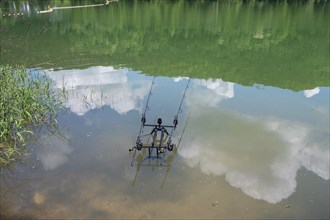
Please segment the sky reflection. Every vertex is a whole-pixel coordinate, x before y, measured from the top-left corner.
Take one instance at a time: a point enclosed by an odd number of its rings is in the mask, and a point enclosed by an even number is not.
[[[192,88],[191,95],[188,96],[186,100],[186,104],[191,108],[197,108],[201,106],[212,106],[214,107],[218,105],[221,101],[225,99],[229,99],[234,97],[234,83],[229,82],[225,82],[220,79],[213,80],[209,79],[210,80],[194,80],[192,83]]]
[[[303,122],[293,121],[272,116],[259,116],[240,113],[240,109],[223,110],[218,106],[222,100],[235,97],[232,83],[222,82],[203,81],[195,84],[194,90],[186,101],[192,112],[184,142],[180,148],[179,153],[191,167],[199,166],[202,172],[216,176],[224,175],[229,184],[240,189],[248,195],[256,199],[264,200],[270,203],[276,203],[287,198],[295,191],[297,186],[296,177],[298,170],[303,166],[325,180],[329,180],[329,129],[317,127]],[[261,107],[267,103],[259,103]],[[317,114],[314,110],[310,114]],[[196,109],[196,103],[200,104]],[[320,133],[325,135],[315,135]]]
[[[318,87],[315,88],[310,90],[304,90],[304,95],[308,98],[309,98],[317,94],[319,94],[320,90],[320,88]]]
[[[73,150],[73,148],[69,145],[69,141],[68,140],[64,138],[60,138],[54,135],[47,134],[43,134],[39,139],[38,142],[37,155],[40,159],[45,170],[53,170],[60,166],[64,164],[68,161],[68,156]]]
[[[292,119],[285,114],[272,115],[272,112],[289,112],[290,108],[276,103],[276,97],[283,97],[284,90],[268,87],[266,92],[254,87],[243,88],[238,85],[239,92],[234,91],[234,83],[219,79],[199,80],[195,79],[190,82],[190,87],[185,100],[186,112],[192,112],[183,142],[178,151],[188,165],[192,167],[198,166],[203,173],[215,176],[223,176],[230,185],[240,189],[249,196],[272,203],[277,203],[287,198],[295,192],[297,185],[296,178],[298,170],[303,166],[325,180],[329,180],[329,129],[321,125],[316,125],[309,122]],[[140,74],[132,75],[128,69],[115,69],[111,67],[92,67],[84,70],[73,70],[47,71],[47,75],[54,80],[58,89],[64,86],[68,93],[68,98],[66,105],[70,110],[78,115],[83,115],[89,111],[104,106],[108,106],[120,114],[123,115],[132,110],[141,110],[150,87],[150,81]],[[156,80],[156,87],[152,99],[152,105],[153,111],[167,111],[166,107],[158,106],[157,100],[164,100],[172,108],[173,103],[168,100],[170,84],[186,80],[188,78],[175,78],[171,80]],[[54,169],[66,160],[65,156],[70,152],[70,147],[63,143],[63,150],[53,155],[54,160],[47,160],[44,164],[45,169]],[[310,109],[311,103],[303,103],[301,112],[310,114],[319,121],[324,121],[324,115],[319,113],[319,108],[328,113],[329,109],[314,104]],[[268,94],[267,100],[272,101],[276,109],[268,108],[265,99],[255,99],[241,104],[242,98],[248,100],[252,98],[247,95],[252,90],[256,93]],[[263,114],[250,114],[244,111],[250,105],[257,105]],[[320,89],[316,88],[312,90],[305,90],[304,95],[308,98],[320,93]],[[296,102],[297,96],[292,96],[293,92],[286,90],[287,103]],[[224,101],[231,103],[240,103],[222,108]],[[47,158],[53,154],[48,154],[40,157]],[[170,93],[171,97],[178,94]],[[238,93],[239,100],[235,100]]]
[[[149,85],[147,81],[139,80],[135,80],[129,81],[127,74],[130,70],[126,69],[115,69],[112,67],[106,67],[99,66],[95,67],[91,67],[83,70],[74,70],[46,71],[46,73],[55,83],[57,88],[61,89],[64,87],[68,93],[67,102],[65,102],[66,107],[76,114],[81,116],[93,109],[100,108],[104,106],[109,106],[120,114],[124,114],[132,110],[140,110],[143,103],[142,102],[149,90]]]

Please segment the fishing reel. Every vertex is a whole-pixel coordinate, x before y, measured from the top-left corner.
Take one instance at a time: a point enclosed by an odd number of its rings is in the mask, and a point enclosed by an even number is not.
[[[136,148],[138,151],[142,150],[143,144],[142,142],[137,142],[136,144]]]
[[[146,121],[146,120],[144,113],[141,119],[142,124],[144,125]]]
[[[178,123],[178,118],[179,117],[175,116],[173,121],[174,127],[175,129]]]
[[[170,152],[173,151],[175,145],[173,143],[169,145],[168,144],[167,148]]]
[[[138,151],[142,150],[143,146],[143,143],[141,141],[137,141],[135,146],[133,148],[129,149],[129,152],[132,152],[134,150],[132,149],[137,149]]]

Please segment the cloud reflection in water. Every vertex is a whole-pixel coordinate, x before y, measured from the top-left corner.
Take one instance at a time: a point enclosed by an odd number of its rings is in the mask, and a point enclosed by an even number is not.
[[[304,93],[305,97],[309,98],[315,95],[320,93],[320,88],[318,87],[315,88],[310,90],[304,90]]]
[[[297,171],[303,166],[324,179],[329,180],[329,150],[328,129],[325,135],[320,137],[314,134],[322,131],[307,124],[271,117],[259,117],[221,111],[215,106],[223,100],[234,97],[234,93],[232,85],[223,81],[215,83],[206,81],[198,84],[204,88],[196,88],[187,101],[188,107],[194,110],[185,134],[185,140],[179,150],[180,154],[190,166],[199,166],[203,173],[214,175],[224,175],[229,184],[240,189],[245,193],[256,199],[264,200],[270,203],[276,203],[290,196],[295,190],[297,185],[296,180]],[[206,86],[210,91],[205,90]]]
[[[193,88],[191,93],[192,94],[188,96],[186,100],[186,104],[190,107],[211,106],[215,106],[220,103],[223,99],[229,99],[234,97],[234,84],[230,82],[225,82],[220,79],[216,79],[218,80],[195,80],[191,83]]]
[[[40,157],[43,167],[46,170],[54,170],[68,161],[68,156],[73,150],[73,148],[69,145],[68,140],[58,138],[57,136],[44,134],[45,135],[41,136],[38,142],[40,146],[38,149],[37,156]]]
[[[62,89],[63,85],[68,93],[68,99],[65,104],[67,108],[78,115],[83,115],[90,110],[100,108],[105,105],[109,106],[120,114],[124,114],[132,110],[140,110],[141,108],[142,102],[149,90],[149,82],[142,80],[129,81],[127,76],[128,70],[126,69],[115,69],[112,67],[105,67],[99,66],[81,70],[72,70],[50,71],[46,71],[46,74],[56,83],[56,87]]]

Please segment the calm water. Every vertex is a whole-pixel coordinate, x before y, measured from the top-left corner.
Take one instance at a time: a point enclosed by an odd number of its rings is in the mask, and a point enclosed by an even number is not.
[[[95,219],[99,218],[240,219],[329,219],[329,104],[330,89],[329,74],[329,40],[328,29],[329,7],[327,2],[249,3],[218,1],[123,1],[96,8],[56,10],[42,15],[36,12],[46,10],[47,4],[43,3],[32,5],[26,2],[18,2],[4,5],[2,13],[22,10],[25,14],[21,17],[3,16],[1,25],[6,37],[1,41],[6,43],[1,52],[1,63],[26,63],[29,70],[45,72],[54,82],[54,88],[65,89],[67,96],[65,103],[69,113],[59,115],[59,129],[56,135],[44,130],[27,146],[31,156],[10,169],[1,169],[1,215],[11,218],[44,219],[72,218]],[[167,153],[168,166],[160,166],[157,160],[146,161],[141,165],[130,166],[131,155],[127,150],[134,145],[139,129],[141,117],[154,75],[156,78],[147,113],[147,121],[151,123],[161,116],[164,123],[171,123],[177,111],[189,76],[190,82],[179,118],[179,125],[174,134],[173,142],[177,144],[177,150]],[[68,1],[47,1],[52,6],[64,6]],[[138,152],[137,159],[143,158],[145,152]]]

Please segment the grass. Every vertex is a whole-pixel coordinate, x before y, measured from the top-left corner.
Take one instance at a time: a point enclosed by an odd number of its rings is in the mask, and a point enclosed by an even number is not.
[[[13,162],[18,160],[22,154],[26,154],[25,144],[29,138],[33,137],[34,133],[33,131],[38,127],[45,125],[53,128],[57,126],[57,122],[56,118],[59,110],[64,109],[62,103],[62,92],[53,89],[52,85],[52,81],[43,74],[27,71],[24,66],[12,66],[6,65],[4,66],[0,66],[0,167],[8,165]]]

